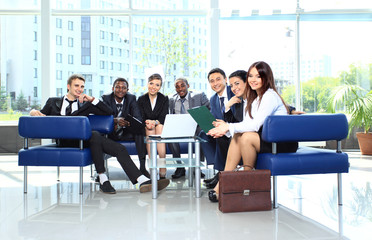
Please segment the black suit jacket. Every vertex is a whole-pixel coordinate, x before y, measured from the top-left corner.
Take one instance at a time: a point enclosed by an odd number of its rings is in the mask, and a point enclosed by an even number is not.
[[[112,115],[112,110],[105,104],[101,101],[96,105],[93,105],[93,104],[89,102],[79,103],[78,106],[79,104],[78,110],[72,113],[71,115],[74,116],[88,116],[89,114],[102,115]],[[53,98],[49,98],[41,111],[43,114],[48,115],[58,116],[62,115],[60,114],[64,97],[51,97]]]
[[[136,96],[132,94],[128,93],[124,96],[124,103],[121,115],[119,116],[118,115],[114,93],[110,93],[112,94],[107,94],[102,96],[102,98],[103,102],[109,106],[113,112],[114,117],[120,117],[127,118],[125,117],[129,114],[138,119],[142,122],[142,118],[140,110],[136,100]]]
[[[244,109],[243,110],[244,106],[243,100],[241,103],[238,103],[234,104],[235,108],[235,110],[236,111],[232,112],[231,107],[229,111],[224,114],[224,118],[226,122],[233,123],[239,122],[243,121]]]
[[[164,124],[165,118],[168,112],[169,105],[169,101],[168,97],[163,95],[162,93],[158,93],[157,96],[156,104],[155,105],[154,110],[152,110],[150,101],[148,93],[145,94],[139,97],[137,102],[141,112],[143,122],[147,120],[148,119],[153,120],[157,120],[162,124]]]

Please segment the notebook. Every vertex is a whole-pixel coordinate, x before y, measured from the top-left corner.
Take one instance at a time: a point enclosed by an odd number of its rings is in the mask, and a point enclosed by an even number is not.
[[[159,137],[159,135],[150,135],[151,137],[170,138],[175,138],[194,137],[197,125],[197,124],[193,118],[188,114],[167,114],[165,120],[162,133]]]
[[[142,133],[144,132],[145,126],[142,122],[133,116],[129,114],[128,114],[126,118],[124,119],[130,122],[130,127],[128,128],[131,132],[135,134]]]
[[[210,129],[214,128],[212,122],[217,120],[215,118],[210,111],[206,106],[199,106],[201,107],[196,107],[188,110],[188,111],[193,118],[204,132],[207,133]]]

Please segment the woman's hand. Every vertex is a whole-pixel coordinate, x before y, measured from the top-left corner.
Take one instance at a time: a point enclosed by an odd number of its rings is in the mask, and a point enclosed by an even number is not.
[[[155,125],[156,121],[154,120],[147,120],[145,121],[146,127],[148,130],[151,130],[155,128]]]
[[[228,123],[227,123],[222,120],[216,120],[218,121],[214,121],[213,124],[216,127],[212,129],[206,134],[211,136],[217,138],[221,137],[226,134],[229,130],[229,127]]]
[[[228,102],[226,105],[226,108],[231,108],[234,104],[241,103],[241,99],[239,97],[235,96],[233,96]]]

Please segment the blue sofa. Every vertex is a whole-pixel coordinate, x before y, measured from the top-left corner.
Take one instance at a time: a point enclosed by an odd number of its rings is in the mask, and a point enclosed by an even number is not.
[[[27,166],[57,166],[57,173],[59,179],[59,168],[64,166],[80,168],[79,185],[79,193],[82,194],[83,186],[83,167],[87,166],[92,164],[91,154],[89,148],[83,148],[83,141],[90,139],[92,130],[91,121],[95,129],[104,132],[110,132],[113,128],[112,122],[113,116],[105,116],[106,121],[96,121],[95,116],[86,117],[80,116],[71,116],[67,117],[61,116],[47,116],[43,117],[29,116],[22,116],[19,120],[18,128],[20,136],[24,138],[24,148],[19,151],[18,156],[18,166],[24,166],[24,193],[27,193]],[[30,147],[28,143],[30,138],[49,139],[75,139],[80,140],[80,148],[63,148],[57,147],[56,143]]]
[[[264,123],[262,135],[263,139],[273,143],[273,153],[258,154],[256,169],[269,169],[273,178],[273,204],[277,209],[277,176],[284,175],[315,174],[336,173],[338,178],[338,196],[339,204],[342,205],[342,184],[341,173],[347,173],[349,168],[348,155],[341,152],[341,140],[347,138],[348,128],[347,117],[343,114],[326,114],[318,115],[307,114],[303,115],[277,116],[269,116]],[[25,138],[25,147],[19,151],[19,165],[24,167],[24,192],[27,193],[27,166],[73,166],[80,167],[80,195],[82,191],[82,181],[83,167],[92,164],[90,153],[89,149],[79,148],[59,148],[54,144],[32,147],[28,147],[28,138],[64,138],[69,139],[74,138],[82,141],[90,138],[92,129],[108,135],[113,129],[113,116],[65,117],[32,117],[26,116],[19,119],[19,135]],[[276,153],[276,143],[286,141],[327,141],[332,140],[337,141],[337,149],[333,150],[305,147],[300,147],[296,153]],[[137,155],[134,142],[129,142],[121,142],[128,150],[130,154]],[[181,153],[187,153],[187,143],[181,146]]]
[[[341,141],[347,137],[348,133],[348,124],[345,114],[323,114],[319,115],[305,114],[303,115],[275,116],[270,116],[265,120],[263,128],[262,137],[264,140],[273,143],[273,152],[269,153],[259,154],[256,164],[256,169],[270,169],[273,177],[273,202],[274,208],[278,208],[277,197],[277,176],[284,175],[317,174],[336,173],[338,181],[338,204],[342,206],[342,182],[341,173],[348,173],[349,167],[348,154],[341,152]],[[337,141],[337,150],[331,150],[308,147],[300,147],[296,153],[276,153],[276,143],[290,141],[306,142],[313,141],[327,141],[332,140]]]

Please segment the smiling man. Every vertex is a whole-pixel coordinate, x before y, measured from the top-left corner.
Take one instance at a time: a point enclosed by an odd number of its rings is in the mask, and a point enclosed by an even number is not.
[[[135,141],[136,149],[138,154],[138,158],[140,162],[140,171],[146,176],[150,178],[150,175],[146,169],[145,165],[146,155],[146,146],[144,142],[144,132],[137,132],[131,129],[130,123],[126,119],[129,114],[137,119],[142,122],[142,118],[141,113],[136,100],[136,96],[128,92],[129,90],[129,85],[127,80],[123,78],[117,78],[114,82],[112,88],[112,93],[102,96],[102,100],[112,109],[114,118],[114,131],[108,137],[116,141]]]
[[[225,72],[219,68],[213,68],[208,74],[208,80],[211,87],[215,94],[210,98],[211,112],[216,119],[220,119],[225,120],[225,107],[228,102],[234,95],[231,90],[229,85],[227,87],[227,80]],[[204,139],[208,142],[200,143],[208,164],[213,164],[215,170],[221,171],[224,169],[226,161],[228,146],[231,139],[225,136],[219,138],[215,138],[208,136],[202,130],[199,135],[199,136]],[[218,174],[216,174],[215,177],[208,179],[204,180],[207,188],[214,188],[218,181]],[[235,108],[233,106],[231,110],[234,114]]]
[[[187,110],[192,108],[201,106],[205,106],[210,110],[210,105],[209,101],[207,97],[204,93],[195,93],[189,90],[189,85],[187,79],[182,77],[175,80],[175,89],[177,93],[173,95],[173,96],[169,98],[169,114],[188,114]],[[173,154],[173,158],[180,158],[180,147],[178,143],[167,144]],[[173,179],[176,179],[185,176],[185,168],[177,168],[175,172],[172,176]],[[196,136],[200,133],[201,130],[199,126],[196,130]],[[204,154],[201,158],[202,159],[204,158]]]

